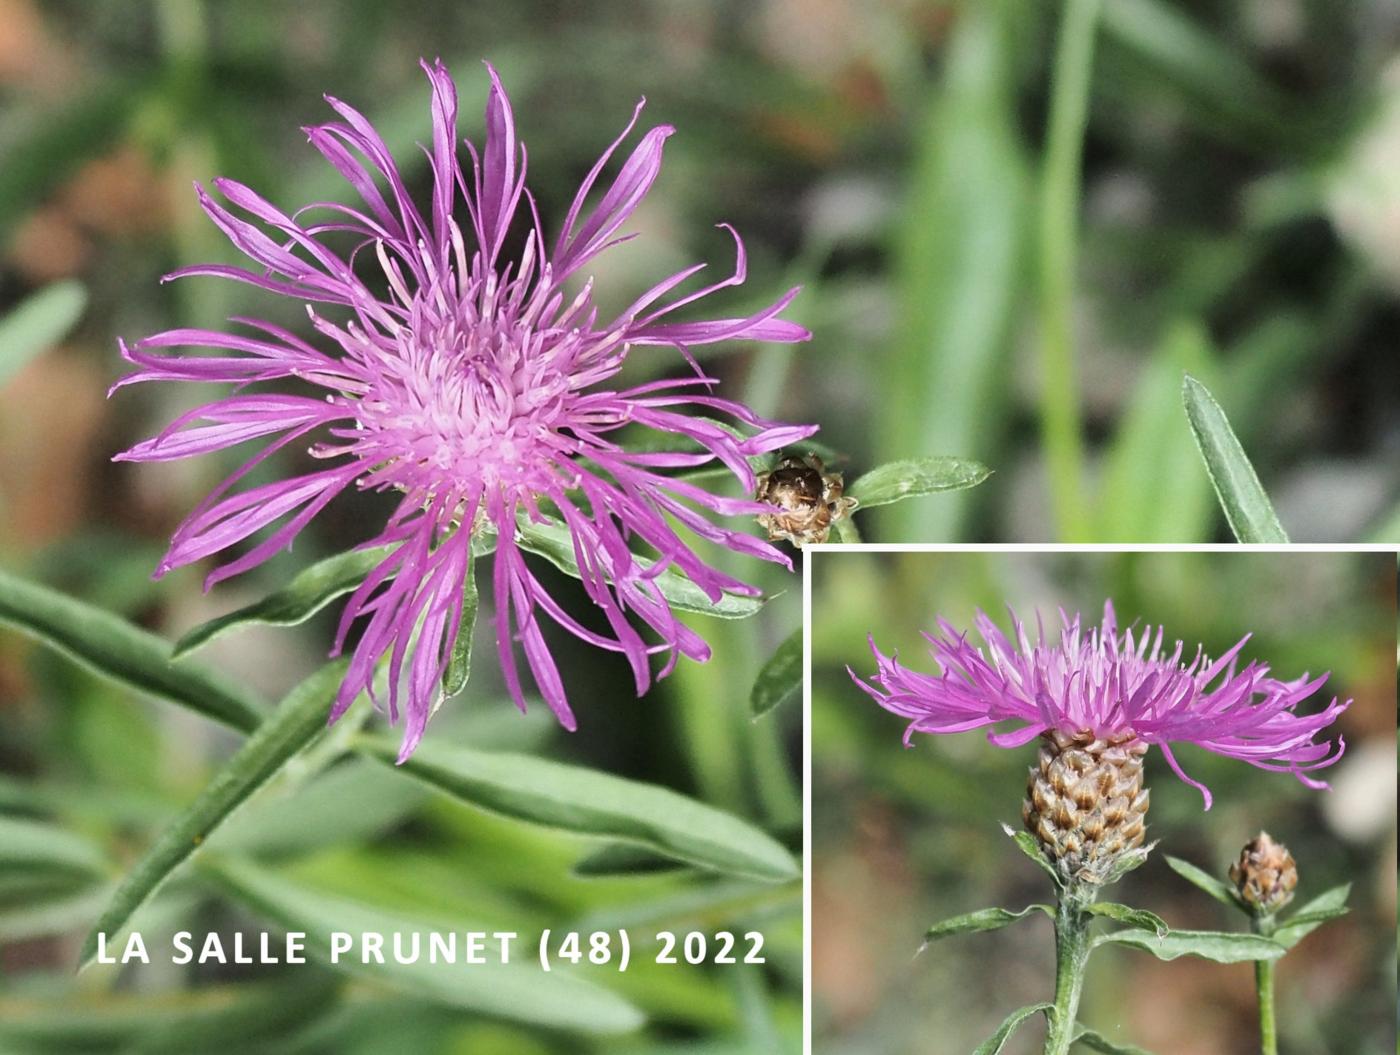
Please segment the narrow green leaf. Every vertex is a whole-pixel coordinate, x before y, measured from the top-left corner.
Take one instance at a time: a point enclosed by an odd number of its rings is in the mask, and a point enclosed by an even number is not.
[[[800,627],[783,642],[761,669],[752,687],[750,698],[750,710],[754,718],[761,717],[777,707],[795,699],[800,699],[802,687],[803,632]]]
[[[171,662],[171,647],[165,640],[131,624],[117,616],[39,584],[28,581],[0,570],[0,621],[52,647],[96,673],[144,693],[176,703],[245,733],[259,724],[262,708],[259,700],[230,679],[195,665]]]
[[[26,298],[0,318],[0,386],[30,361],[63,338],[81,316],[87,301],[86,291],[78,281],[69,280],[52,284]]]
[[[1047,873],[1055,883],[1057,887],[1063,885],[1063,880],[1052,864],[1046,857],[1033,837],[1027,832],[1019,832],[1002,823],[1003,830],[1008,837],[1012,838],[1019,849]]]
[[[763,608],[766,598],[725,593],[716,603],[697,585],[673,567],[669,567],[653,580],[672,607],[680,610],[727,618],[747,618]],[[519,526],[517,542],[522,549],[545,558],[571,577],[578,578],[580,574],[570,533],[563,526],[551,523],[535,523],[521,519]]]
[[[51,887],[41,899],[6,905],[0,909],[0,943],[24,941],[36,938],[68,933],[90,925],[110,898],[113,888],[111,884],[88,885],[75,889],[64,889],[54,892]],[[4,1013],[0,1010],[0,1022],[4,1021]],[[0,1027],[0,1038],[5,1035]]]
[[[1161,960],[1173,960],[1184,955],[1193,955],[1221,963],[1229,963],[1278,959],[1285,951],[1284,947],[1273,941],[1255,934],[1202,931],[1173,930],[1161,937],[1152,931],[1133,929],[1096,936],[1092,945],[1096,948],[1105,944],[1122,944],[1148,951]]]
[[[326,727],[328,712],[344,673],[345,660],[327,665],[297,686],[218,772],[193,803],[163,833],[123,879],[109,905],[85,941],[80,962],[86,966],[96,954],[99,933],[113,938],[179,865],[192,855],[217,827]]]
[[[1179,322],[1171,327],[1138,378],[1130,400],[1104,458],[1097,542],[1183,543],[1207,540],[1213,516],[1210,482],[1190,434],[1181,428],[1175,397],[1183,375],[1208,376],[1212,368],[1212,351],[1207,333],[1199,321]]]
[[[104,876],[108,869],[106,858],[99,849],[88,840],[55,825],[0,815],[0,871],[31,870],[53,871],[91,876]]]
[[[1053,919],[1056,911],[1049,905],[1033,904],[1020,911],[1013,911],[997,907],[983,909],[949,918],[931,926],[925,934],[924,945],[948,936],[999,929],[1025,917],[1033,912],[1040,911]]]
[[[1109,1040],[1098,1033],[1085,1027],[1080,1023],[1076,1023],[1076,1030],[1073,1042],[1084,1045],[1088,1049],[1109,1055],[1153,1055],[1148,1050],[1133,1045],[1122,1045]]]
[[[620,996],[571,974],[558,965],[548,974],[537,967],[533,949],[518,936],[507,945],[509,962],[501,963],[490,953],[486,963],[430,963],[425,947],[417,963],[400,964],[386,951],[385,963],[364,963],[357,950],[333,954],[332,934],[424,934],[445,929],[436,921],[415,918],[315,890],[250,862],[210,857],[201,863],[228,893],[280,927],[306,934],[306,954],[350,975],[378,981],[402,992],[461,1009],[545,1027],[606,1034],[630,1032],[644,1023],[640,1012]],[[494,952],[500,942],[488,946]]]
[[[1167,863],[1171,869],[1221,903],[1236,909],[1248,911],[1241,903],[1231,886],[1187,861],[1168,855],[1164,855]]]
[[[1117,903],[1107,902],[1099,902],[1087,906],[1087,911],[1091,914],[1128,924],[1141,929],[1153,931],[1157,936],[1162,937],[1169,933],[1169,927],[1160,917],[1150,911],[1137,909]]]
[[[1348,883],[1332,888],[1301,906],[1276,926],[1271,938],[1287,948],[1291,948],[1323,923],[1346,914],[1348,910],[1346,904],[1352,884]]]
[[[1183,380],[1182,395],[1189,422],[1222,508],[1238,541],[1246,543],[1285,543],[1289,540],[1250,462],[1231,428],[1223,410],[1203,385],[1188,374]]]
[[[613,776],[599,771],[518,754],[487,753],[425,741],[399,769],[467,803],[498,814],[579,834],[638,845],[678,860],[717,871],[774,882],[788,881],[802,874],[789,852],[778,842],[751,824],[666,788]],[[364,740],[374,756],[391,765],[397,756],[397,746],[377,737]]]
[[[847,496],[855,498],[861,508],[885,505],[911,498],[972,487],[987,479],[992,472],[979,462],[953,457],[922,457],[889,462],[874,468],[854,481],[846,491]]]
[[[284,587],[253,603],[200,624],[182,635],[173,648],[173,656],[177,658],[195,650],[227,632],[249,624],[285,626],[297,625],[305,621],[336,599],[356,589],[370,571],[389,554],[390,546],[364,550],[351,550],[314,563],[300,572]]]
[[[998,1055],[1002,1050],[1007,1040],[1024,1021],[1038,1013],[1044,1012],[1048,1015],[1053,1013],[1053,1006],[1047,1002],[1023,1007],[1011,1013],[1001,1024],[995,1033],[975,1049],[973,1055]]]
[[[472,642],[479,602],[474,563],[469,555],[464,585],[462,614],[459,623],[458,631],[443,679],[443,699],[455,697],[465,688],[470,672]]]

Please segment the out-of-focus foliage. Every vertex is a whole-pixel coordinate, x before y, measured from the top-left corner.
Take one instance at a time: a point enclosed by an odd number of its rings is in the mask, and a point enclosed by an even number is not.
[[[920,634],[939,614],[966,628],[980,606],[1005,627],[1008,603],[1033,627],[1036,610],[1054,630],[1060,605],[1096,621],[1106,596],[1114,599],[1121,623],[1163,623],[1168,636],[1216,655],[1252,631],[1242,659],[1265,659],[1280,678],[1331,670],[1322,705],[1335,693],[1356,700],[1338,723],[1348,754],[1326,774],[1333,791],[1311,791],[1286,774],[1267,772],[1187,746],[1175,750],[1184,770],[1211,787],[1216,804],[1205,813],[1199,793],[1174,777],[1158,751],[1148,752],[1149,839],[1161,840],[1155,853],[1111,891],[1112,899],[1157,913],[1174,929],[1246,930],[1241,914],[1210,900],[1167,867],[1166,854],[1182,857],[1224,878],[1226,867],[1261,827],[1286,843],[1299,863],[1298,905],[1341,883],[1354,883],[1351,914],[1325,924],[1290,951],[1278,968],[1282,1046],[1321,1052],[1386,1053],[1394,1040],[1395,804],[1394,558],[1389,554],[1142,553],[1138,554],[834,554],[813,558],[813,983],[819,1052],[916,1052],[936,1030],[950,1051],[970,1050],[993,1031],[1008,1007],[1049,999],[1054,989],[1053,937],[1038,915],[992,934],[944,938],[914,958],[931,923],[992,904],[1018,907],[1048,898],[1046,878],[1003,836],[1001,821],[1016,826],[1034,747],[995,749],[978,732],[901,742],[905,722],[875,705],[847,676],[873,671],[866,635],[914,669],[934,670]],[[1166,962],[1106,947],[1091,962],[1083,1020],[1152,1051],[1232,1055],[1254,1045],[1253,975],[1248,965]],[[1017,1035],[1008,1051],[1032,1052],[1040,1026]]]

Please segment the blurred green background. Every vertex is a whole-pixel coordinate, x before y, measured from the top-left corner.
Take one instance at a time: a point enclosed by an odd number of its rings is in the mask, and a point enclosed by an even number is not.
[[[993,933],[947,938],[914,958],[926,928],[942,918],[992,905],[1017,909],[1050,896],[1047,880],[1001,833],[999,821],[1017,826],[1033,747],[997,750],[979,732],[901,742],[904,721],[878,707],[849,679],[844,666],[867,678],[874,668],[865,635],[913,669],[935,670],[920,634],[941,614],[963,629],[981,606],[1005,628],[1007,603],[1033,626],[1037,609],[1056,628],[1061,604],[1097,624],[1105,596],[1114,598],[1121,626],[1149,622],[1215,656],[1252,631],[1242,659],[1265,659],[1279,678],[1331,670],[1321,707],[1335,694],[1356,700],[1333,729],[1347,737],[1347,755],[1326,773],[1332,792],[1312,792],[1286,774],[1270,773],[1184,745],[1175,752],[1185,771],[1211,788],[1215,806],[1204,813],[1200,793],[1176,779],[1156,751],[1148,755],[1149,839],[1161,840],[1157,853],[1113,889],[1112,900],[1155,911],[1176,928],[1247,930],[1246,918],[1212,901],[1168,869],[1161,855],[1181,856],[1218,876],[1261,827],[1286,844],[1299,862],[1299,904],[1339,883],[1352,881],[1351,914],[1314,932],[1280,962],[1278,995],[1282,1051],[1385,1054],[1395,1042],[1395,679],[1396,561],[1391,554],[1138,553],[1130,554],[834,553],[813,556],[812,816],[814,1051],[828,1053],[910,1053],[930,1050],[971,1051],[1014,1008],[1048,999],[1053,991],[1053,935],[1040,916]],[[1109,946],[1091,960],[1081,1021],[1114,1040],[1176,1055],[1228,1055],[1257,1049],[1252,969],[1186,958],[1169,963]],[[1023,1028],[1008,1052],[1039,1052],[1043,1028],[1037,1020]]]

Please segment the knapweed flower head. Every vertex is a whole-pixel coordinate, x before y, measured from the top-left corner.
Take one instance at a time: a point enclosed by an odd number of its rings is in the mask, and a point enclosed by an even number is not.
[[[266,439],[265,445],[206,498],[178,528],[156,574],[229,550],[268,526],[276,529],[210,574],[205,587],[258,565],[286,546],[337,494],[354,487],[398,493],[397,507],[368,547],[391,547],[344,607],[333,652],[340,653],[356,620],[365,621],[331,714],[337,718],[372,682],[379,659],[388,657],[388,713],[395,722],[404,711],[403,758],[413,750],[436,703],[459,628],[474,536],[495,535],[492,577],[499,662],[511,696],[525,707],[516,640],[543,698],[566,727],[576,724],[540,625],[541,613],[585,641],[627,656],[639,695],[650,686],[650,654],[669,652],[663,676],[682,654],[700,661],[709,655],[705,641],[679,622],[656,580],[665,570],[684,574],[717,602],[725,591],[754,596],[757,590],[707,564],[673,526],[738,552],[788,565],[782,553],[756,537],[718,525],[707,514],[754,516],[768,505],[723,497],[664,472],[721,462],[751,495],[756,482],[748,458],[783,448],[817,430],[763,420],[742,404],[718,397],[688,349],[722,340],[794,342],[809,338],[806,329],[778,317],[798,291],[747,317],[673,322],[672,314],[746,278],[742,241],[732,275],[682,294],[677,292],[705,266],[692,266],[661,279],[614,318],[600,317],[586,273],[590,260],[632,236],[620,233],[657,178],[670,125],[648,130],[599,195],[593,193],[643,108],[587,174],[551,243],[525,182],[526,160],[505,90],[491,67],[484,145],[459,151],[456,86],[443,64],[422,64],[431,85],[431,193],[421,208],[381,137],[359,111],[327,96],[340,120],[305,130],[310,142],[355,190],[363,204],[315,203],[289,214],[235,180],[214,180],[227,206],[197,186],[200,206],[254,266],[199,265],[169,276],[217,276],[304,303],[317,337],[309,340],[273,323],[240,317],[237,332],[176,328],[121,347],[138,369],[118,384],[163,380],[233,384],[235,391],[180,416],[164,431],[117,457],[164,462]],[[520,518],[566,529],[585,592],[601,610],[610,632],[591,630],[565,611],[533,575],[517,542]],[[624,386],[615,381],[630,350],[669,347],[687,369],[678,378]],[[274,452],[302,441],[325,468],[237,491],[236,486]],[[622,446],[623,427],[650,429],[657,439],[640,452]],[[291,383],[291,391],[250,390],[264,382]]]
[[[1042,624],[1034,643],[1013,611],[1013,637],[1009,637],[984,613],[979,612],[975,625],[984,645],[978,647],[946,620],[938,619],[938,633],[924,635],[941,672],[929,675],[908,669],[870,643],[878,665],[873,686],[851,673],[858,684],[885,709],[909,719],[905,743],[916,733],[955,733],[1009,721],[1015,727],[989,731],[988,740],[999,747],[1017,747],[1043,736],[1081,743],[1156,746],[1177,776],[1202,792],[1207,810],[1212,802],[1208,788],[1185,774],[1173,753],[1172,744],[1188,743],[1265,769],[1290,772],[1310,788],[1327,787],[1306,773],[1335,763],[1344,752],[1344,740],[1313,742],[1316,735],[1330,725],[1350,703],[1336,700],[1313,714],[1299,714],[1296,709],[1326,682],[1328,675],[1284,681],[1271,677],[1268,665],[1252,660],[1240,670],[1239,658],[1249,634],[1214,661],[1198,648],[1188,662],[1182,641],[1167,649],[1162,627],[1119,630],[1112,602],[1106,602],[1101,626],[1085,629],[1078,614],[1061,613],[1060,634],[1049,637]]]

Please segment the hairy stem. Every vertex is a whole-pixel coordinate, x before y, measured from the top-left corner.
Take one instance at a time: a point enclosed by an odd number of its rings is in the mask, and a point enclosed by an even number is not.
[[[1259,1017],[1261,1055],[1278,1055],[1275,1015],[1274,990],[1275,962],[1271,960],[1257,960],[1254,965]],[[1274,929],[1273,915],[1262,915],[1253,919],[1253,930],[1264,937],[1270,936]]]
[[[1084,973],[1089,954],[1089,915],[1083,909],[1086,900],[1072,887],[1060,893],[1055,922],[1056,952],[1056,989],[1044,1051],[1045,1055],[1067,1055],[1073,1042],[1078,1008],[1083,986]]]
[[[1039,272],[1042,432],[1053,509],[1061,541],[1085,541],[1091,533],[1084,498],[1082,427],[1072,320],[1077,248],[1077,225],[1082,157],[1095,38],[1103,0],[1065,0],[1053,70],[1052,94],[1039,209]]]

